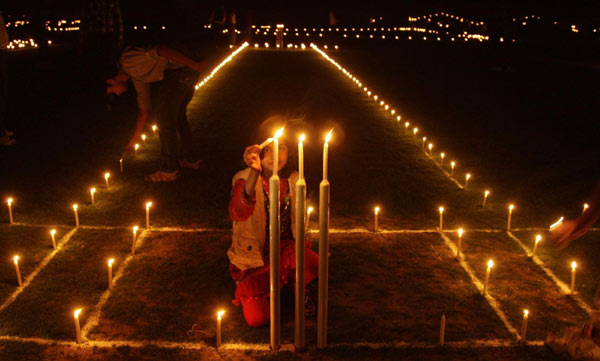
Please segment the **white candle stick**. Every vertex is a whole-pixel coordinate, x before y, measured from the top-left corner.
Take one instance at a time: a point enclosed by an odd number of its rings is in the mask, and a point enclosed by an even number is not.
[[[77,227],[79,227],[79,222],[78,211],[78,205],[74,203],[73,208],[75,219],[76,228]]]
[[[109,187],[109,183],[110,173],[108,172],[107,171],[104,175],[104,176],[105,181],[106,185],[107,190]]]
[[[123,173],[123,159],[122,157],[119,161],[120,173]]]
[[[50,232],[51,237],[53,246],[53,249],[56,249],[56,242],[55,238],[56,230],[54,229],[53,228]]]
[[[262,149],[272,142],[273,140],[273,138],[269,138],[267,139],[258,146]]]
[[[319,262],[318,291],[317,342],[317,347],[320,349],[327,347],[327,327],[328,297],[329,239],[330,184],[327,178],[327,159],[328,143],[332,133],[333,128],[328,134],[325,140],[323,151],[323,179],[320,184],[319,215],[319,255],[320,253]]]
[[[453,160],[451,163],[451,178],[454,174],[454,171],[456,164],[455,160],[454,162]]]
[[[488,262],[484,283],[482,294],[485,295],[486,291],[487,292],[490,274],[491,272],[491,270],[494,264],[493,260],[490,259]]]
[[[137,232],[139,228],[137,225],[135,226],[133,226],[133,230],[132,242],[132,255],[135,254],[135,245],[137,238]]]
[[[571,282],[570,289],[571,293],[575,293],[575,288],[576,274],[576,270],[577,264],[574,260],[571,264],[572,271],[571,272]]]
[[[429,143],[428,147],[429,151],[429,155],[432,156],[433,143]]]
[[[439,229],[441,233],[443,230],[443,219],[444,207],[439,207]]]
[[[413,137],[416,141],[416,134],[418,133],[419,129],[415,127],[414,129],[413,127]]]
[[[483,201],[482,203],[482,207],[485,208],[488,196],[489,196],[490,192],[489,190],[485,190],[484,193]]]
[[[113,283],[112,270],[112,266],[114,262],[114,258],[112,258],[108,260],[108,288],[111,289],[112,289]]]
[[[445,153],[443,151],[440,155],[441,160],[440,161],[440,166],[443,166],[443,162],[445,157]]]
[[[444,345],[445,341],[445,332],[446,320],[445,313],[441,316],[440,325],[440,332],[439,343],[442,347]]]
[[[147,144],[146,143],[146,136],[147,135],[143,134],[142,133],[141,138],[143,142],[143,145]]]
[[[91,201],[92,206],[94,203],[94,195],[96,191],[96,188],[93,187],[90,189]]]
[[[380,211],[380,207],[378,206],[374,208],[374,232],[378,232],[378,215]]]
[[[12,208],[13,198],[9,198],[8,197],[7,202],[9,217],[9,224],[13,224],[13,219]]]
[[[299,179],[304,179],[304,160],[303,143],[305,136],[306,135],[302,134],[299,139],[298,147],[299,163]]]
[[[139,148],[140,147],[138,143],[136,143],[134,147],[134,156],[138,155],[137,154],[137,152]]]
[[[410,124],[409,122],[405,122],[404,124],[405,128],[405,131],[408,131],[408,128]]]
[[[464,232],[462,228],[459,228],[457,234],[458,232],[457,250],[457,257],[460,257],[461,255],[462,240],[463,234]]]
[[[585,211],[589,208],[589,205],[586,203],[584,203],[583,206],[582,214],[586,212]]]
[[[331,137],[333,129],[331,129],[327,135],[325,141],[323,149],[323,180],[328,180],[328,143]]]
[[[472,174],[468,173],[465,175],[465,179],[464,190],[466,190],[468,186],[468,183],[471,177],[471,175]]]
[[[309,229],[310,219],[311,214],[313,211],[313,207],[311,206],[307,209],[306,226],[306,231],[307,233]]]
[[[79,316],[82,310],[81,308],[74,311],[74,320],[76,332],[76,340],[78,344],[81,343],[82,343],[82,337],[80,325],[79,320]]]
[[[549,226],[549,229],[552,230],[557,227],[561,225],[564,219],[565,218],[561,216],[556,222]]]
[[[542,236],[539,233],[536,237],[532,253],[532,255],[530,256],[534,257],[536,252],[536,250],[540,241],[541,241]]]
[[[153,136],[157,136],[156,135],[157,126],[156,125],[152,125]]]
[[[221,328],[222,316],[223,316],[225,312],[224,310],[220,310],[217,314],[217,334],[216,347],[217,349],[220,348],[222,341],[222,326]]]
[[[507,231],[510,231],[511,227],[511,222],[512,214],[514,207],[513,203],[512,205],[511,203],[508,208],[508,214],[507,227]]]
[[[422,140],[422,148],[424,151],[425,147],[425,143],[427,139],[427,137],[423,137]]]
[[[146,209],[146,228],[149,229],[150,229],[150,209],[152,205],[152,202],[147,202],[145,207]]]
[[[279,138],[283,133],[283,127],[275,133],[273,140],[273,170],[271,178],[269,180],[269,205],[270,251],[270,341],[272,350],[278,350],[280,347],[280,298],[280,240],[280,180],[278,176],[278,170],[279,164],[278,160],[279,150]]]
[[[521,342],[525,343],[526,341],[526,334],[528,318],[529,311],[526,308],[524,311],[522,324],[521,333]]]
[[[306,183],[303,176],[297,180],[295,187],[296,196],[295,211],[295,259],[296,263],[295,294],[295,339],[294,344],[296,349],[301,351],[305,346],[305,256],[306,248],[305,244],[307,225],[304,223],[308,223],[306,207]],[[302,150],[302,142],[304,135],[300,137],[299,151]],[[300,164],[304,164],[302,160]]]
[[[21,275],[19,267],[19,256],[14,256],[13,260],[15,267],[18,282],[18,286],[21,287],[23,286],[22,281]]]

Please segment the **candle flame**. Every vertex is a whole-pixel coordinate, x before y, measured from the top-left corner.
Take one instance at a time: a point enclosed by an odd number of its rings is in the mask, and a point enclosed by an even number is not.
[[[114,258],[110,258],[108,261],[108,266],[111,267],[112,267],[112,265],[114,262]]]
[[[536,234],[536,238],[535,242],[538,243],[541,241],[542,236],[538,234],[537,236]]]
[[[139,228],[137,225],[133,227],[133,233],[135,234]]]
[[[455,161],[452,161],[451,164],[451,168],[454,168],[456,164]]]
[[[445,157],[445,153],[443,151],[440,155],[442,159]]]
[[[96,192],[96,188],[92,187],[90,190],[90,192],[92,195]]]
[[[78,318],[80,313],[81,313],[82,309],[80,308],[74,311],[74,317],[77,318]]]
[[[312,213],[313,209],[312,205],[310,208],[309,206],[307,212],[310,216],[310,213]]]
[[[325,141],[327,144],[330,140],[332,135],[333,127],[328,133],[325,139]]]
[[[514,208],[514,205],[512,204],[510,204],[509,207],[508,206],[510,212],[512,212]]]
[[[19,256],[17,255],[13,257],[13,262],[16,264],[18,264]]]
[[[489,190],[485,190],[484,194],[486,198],[490,193],[490,191]]]
[[[488,262],[488,269],[491,269],[493,267],[494,263],[492,259],[491,258]]]
[[[471,174],[469,173],[467,173],[466,176],[466,180],[469,180],[471,178]]]
[[[150,209],[151,205],[152,207],[152,202],[147,202],[146,204],[146,208],[147,210]]]
[[[110,177],[110,173],[106,172],[104,176],[105,179],[108,179]]]
[[[430,151],[432,150],[433,146],[433,144],[431,143],[429,143],[428,147]]]
[[[146,135],[144,134],[142,134],[141,137],[144,142],[146,139]]]
[[[138,145],[136,142],[135,147],[136,152],[139,148],[140,147],[139,144]]]
[[[574,260],[571,264],[571,268],[574,270],[576,269],[577,265],[577,264]]]
[[[218,310],[217,316],[219,320],[221,319],[225,312],[224,310],[220,310],[219,312]]]
[[[380,211],[380,207],[378,206],[374,208],[375,215],[376,213],[377,215]]]
[[[78,207],[78,205],[76,204],[73,205],[73,210],[76,211],[77,211]]]
[[[408,128],[410,124],[409,122],[405,122],[405,128]]]
[[[444,211],[444,207],[441,207],[440,205],[439,209],[439,213],[442,214]]]
[[[551,225],[550,225],[549,229],[551,230],[557,227],[563,222],[564,218],[565,217],[560,217],[556,222]]]
[[[12,204],[13,200],[13,198],[8,198],[7,200],[7,204],[10,206]]]
[[[524,311],[524,316],[527,317],[529,313],[529,312],[526,308]]]
[[[413,128],[413,134],[415,134],[416,135],[418,131],[418,128]]]
[[[152,128],[153,131],[156,131],[157,130],[157,126],[155,125],[153,125]]]
[[[304,142],[305,138],[305,134],[301,134],[299,138],[300,143],[301,142]]]
[[[458,236],[461,237],[462,237],[463,233],[463,229],[461,228],[459,228],[458,231]]]
[[[584,203],[583,206],[584,211],[588,209],[589,207],[590,206],[586,203]]]
[[[284,129],[284,127],[281,127],[275,134],[273,138],[276,139],[280,138],[282,136]]]
[[[53,228],[50,232],[51,235],[55,235],[56,234],[56,230],[54,229]]]

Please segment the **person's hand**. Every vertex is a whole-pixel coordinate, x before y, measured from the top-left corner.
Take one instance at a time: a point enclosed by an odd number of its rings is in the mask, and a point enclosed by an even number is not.
[[[550,240],[553,245],[558,248],[561,249],[567,246],[574,240],[582,236],[586,232],[585,228],[578,227],[579,223],[575,220],[571,220],[562,223],[550,232]]]
[[[252,169],[257,170],[255,171],[261,172],[262,170],[260,155],[261,148],[257,145],[253,145],[246,147],[243,157],[245,164]]]
[[[131,139],[126,146],[122,156],[121,158],[123,158],[129,153],[135,151],[135,145],[137,142],[137,137],[136,139],[135,137]]]
[[[127,84],[125,81],[123,81],[117,77],[106,80],[108,81],[107,82],[106,95],[113,94],[114,94],[119,96],[124,93],[128,89]]]

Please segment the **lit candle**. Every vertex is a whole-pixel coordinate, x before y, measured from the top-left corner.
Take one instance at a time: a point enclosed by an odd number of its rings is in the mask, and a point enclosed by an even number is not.
[[[96,192],[96,188],[94,187],[93,186],[90,190],[91,200],[92,206],[94,203],[94,193]]]
[[[443,230],[443,217],[444,207],[439,207],[439,229],[441,233]]]
[[[145,145],[146,141],[146,135],[144,134],[142,134],[141,137],[142,140],[144,145]]]
[[[120,173],[123,173],[123,159],[122,157],[119,161],[120,171]]]
[[[77,210],[79,205],[75,204],[73,206],[73,209],[75,217],[75,221],[76,227],[79,227],[79,219]]]
[[[156,135],[157,126],[156,125],[152,125],[153,136],[157,136]]]
[[[483,201],[482,203],[482,207],[485,208],[488,196],[489,196],[490,192],[489,190],[485,190],[484,193]]]
[[[414,127],[416,128],[413,128],[413,138],[416,139],[416,135],[418,132],[418,128]]]
[[[589,207],[590,206],[586,203],[584,203],[583,206],[582,215]]]
[[[425,143],[427,139],[428,138],[424,136],[422,139],[422,149],[425,149]]]
[[[465,181],[464,190],[466,190],[468,185],[469,179],[471,178],[471,174],[469,173],[468,172],[465,176]]]
[[[429,143],[428,147],[429,151],[429,154],[431,157],[432,153],[433,143]]]
[[[380,206],[379,208],[378,206],[374,208],[374,232],[378,232],[378,214],[380,211]]]
[[[267,145],[273,141],[273,138],[269,138],[267,139],[260,144],[259,147],[262,149],[267,146]]]
[[[443,166],[443,162],[445,157],[445,153],[443,151],[440,155],[441,160],[440,161],[440,166]]]
[[[329,216],[330,194],[330,184],[327,178],[327,157],[328,143],[332,133],[332,129],[326,137],[323,150],[323,179],[320,184],[319,215],[319,254],[324,256],[319,257],[318,295],[317,340],[317,347],[321,349],[327,347],[327,326],[328,288],[328,284],[329,250]]]
[[[13,198],[8,198],[7,201],[9,217],[9,224],[13,224],[13,220],[12,209]]]
[[[561,224],[562,224],[562,223],[564,219],[564,217],[560,217],[556,222],[549,226],[549,229],[552,230],[557,227]]]
[[[152,205],[152,202],[147,202],[146,205],[146,228],[149,229],[150,229],[150,209]]]
[[[575,293],[575,289],[576,271],[577,264],[574,260],[571,264],[572,271],[571,274],[571,283],[570,287],[571,293]]]
[[[526,341],[526,334],[528,318],[529,311],[526,308],[524,311],[522,324],[521,333],[521,342],[525,343]]]
[[[217,336],[216,347],[219,348],[220,348],[222,341],[222,335],[221,328],[222,316],[223,316],[225,312],[224,310],[220,310],[217,314]]]
[[[456,163],[457,162],[453,161],[451,163],[451,175],[452,177],[454,173],[454,169],[456,165]]]
[[[114,262],[114,258],[110,258],[108,261],[108,285],[109,289],[112,289],[113,284],[112,275],[112,266]]]
[[[132,245],[132,256],[135,252],[135,245],[137,238],[137,232],[139,228],[137,225],[133,227]]]
[[[408,128],[410,124],[409,122],[405,122],[404,124],[405,128],[405,131],[408,131]]]
[[[278,176],[278,151],[279,145],[278,139],[283,133],[283,127],[275,133],[273,140],[273,172],[269,182],[269,191],[270,213],[269,217],[270,227],[270,333],[271,349],[278,350],[280,346],[280,252],[280,180]]]
[[[534,245],[532,253],[532,257],[534,257],[536,252],[536,250],[541,239],[542,238],[540,234],[537,234],[536,236]]]
[[[440,332],[439,342],[443,347],[445,340],[445,328],[446,320],[445,313],[441,316],[440,327]]]
[[[299,179],[304,179],[304,160],[303,143],[305,136],[306,135],[302,134],[299,139],[298,147],[299,161]]]
[[[77,343],[82,343],[82,338],[80,325],[79,320],[79,316],[82,310],[81,308],[74,311],[74,320],[76,332],[76,339]]]
[[[507,231],[510,231],[511,227],[511,222],[512,214],[514,207],[513,203],[512,205],[511,203],[508,208],[508,214],[507,227]]]
[[[56,230],[54,229],[53,228],[50,232],[51,237],[54,250],[55,248],[56,250],[56,242],[55,238]]]
[[[491,272],[491,268],[492,268],[494,264],[493,260],[490,259],[488,262],[488,266],[486,272],[485,279],[484,283],[483,290],[482,294],[485,295],[486,291],[487,292],[490,274]]]
[[[110,176],[110,173],[108,172],[107,171],[104,175],[106,186],[107,190],[109,187],[109,180],[108,180]]]
[[[464,229],[460,228],[458,230],[458,234],[457,251],[457,257],[460,257],[461,255],[462,240],[463,234],[463,230]]]
[[[134,147],[134,156],[136,155],[139,148],[140,147],[138,143],[136,143]]]
[[[311,205],[309,208],[308,206],[307,213],[306,230],[307,232],[309,228],[310,219],[310,216],[313,211],[313,207]]]
[[[18,286],[21,287],[23,286],[22,281],[21,275],[19,267],[19,256],[14,256],[13,261],[15,266],[18,283]]]

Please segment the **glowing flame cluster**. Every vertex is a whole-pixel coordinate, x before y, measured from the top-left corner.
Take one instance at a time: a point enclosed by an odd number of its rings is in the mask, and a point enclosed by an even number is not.
[[[196,91],[197,90],[205,85],[222,67],[228,63],[237,55],[249,45],[246,41],[244,44],[243,44],[226,58],[218,65],[213,69],[209,75],[205,77],[202,81],[195,86]]]

